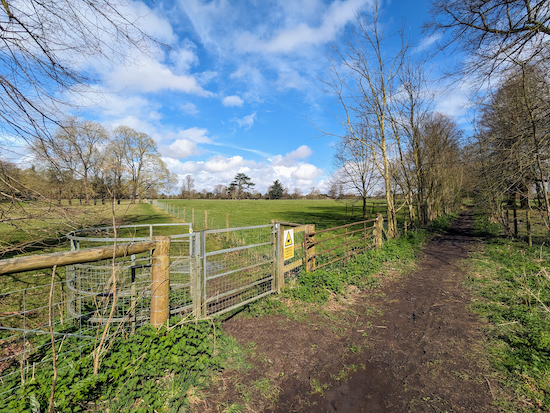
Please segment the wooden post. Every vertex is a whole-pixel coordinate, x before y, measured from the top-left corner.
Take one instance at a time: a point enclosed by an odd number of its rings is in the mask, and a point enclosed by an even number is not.
[[[349,246],[348,231],[348,227],[344,228],[346,229],[346,237],[345,235],[346,241],[346,246],[347,256],[349,259],[350,255]]]
[[[376,230],[376,246],[377,250],[380,250],[382,246],[382,238],[383,222],[383,218],[382,214],[378,213],[377,215]]]
[[[517,238],[518,236],[518,227],[517,214],[517,210],[514,206],[513,210],[514,228],[514,237]]]
[[[183,221],[186,222],[186,209],[187,208],[183,207]]]
[[[229,229],[229,215],[227,212],[226,217],[226,229]]]
[[[313,246],[308,249],[306,246],[306,238],[311,242],[315,241],[314,231],[315,233],[315,224],[309,224],[304,235],[304,239],[305,267],[306,272],[315,270],[315,246]],[[313,235],[308,235],[312,233]]]
[[[531,210],[527,209],[526,214],[526,223],[527,227],[528,243],[529,247],[531,247],[532,246],[532,242],[531,225],[530,211]]]
[[[204,229],[206,230],[208,227],[208,213],[206,209],[205,212],[205,222]]]
[[[506,233],[507,232],[509,235],[509,211],[507,208],[505,211]]]
[[[194,226],[194,207],[192,210],[192,218],[191,222]]]
[[[157,242],[152,258],[152,274],[151,295],[150,322],[153,326],[158,327],[166,323],[169,317],[169,275],[170,259],[169,255],[170,251],[170,238],[166,236],[156,236],[152,239]]]
[[[364,247],[364,251],[368,250],[367,249],[367,229],[366,222],[364,222],[363,225],[364,228],[363,229]]]

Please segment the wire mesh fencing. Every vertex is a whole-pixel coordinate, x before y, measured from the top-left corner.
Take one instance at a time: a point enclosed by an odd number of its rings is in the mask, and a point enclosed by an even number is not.
[[[239,228],[201,231],[201,246],[203,294],[203,315],[209,315],[220,314],[276,291],[275,279],[276,273],[277,233],[278,225],[274,224]]]
[[[315,225],[302,225],[274,222],[267,225],[214,229],[194,232],[191,224],[186,226],[185,233],[175,225],[148,226],[124,229],[126,234],[118,228],[119,241],[126,239],[151,240],[152,234],[170,232],[169,249],[167,315],[183,315],[189,319],[208,318],[230,311],[267,295],[278,292],[287,280],[303,270],[313,270],[377,245],[382,221],[371,220],[315,232]],[[64,279],[56,278],[53,284],[38,285],[0,294],[0,395],[6,395],[32,378],[36,369],[52,362],[52,335],[58,357],[91,362],[91,356],[104,335],[106,346],[114,337],[130,334],[141,325],[150,321],[153,307],[153,275],[156,267],[155,254],[145,248],[117,258],[66,265]],[[96,244],[113,246],[112,229],[100,228],[70,233],[72,253]],[[149,245],[155,242],[141,242]]]

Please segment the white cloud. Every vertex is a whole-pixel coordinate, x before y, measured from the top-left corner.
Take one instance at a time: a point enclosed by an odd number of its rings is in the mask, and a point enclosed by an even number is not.
[[[437,42],[442,36],[441,34],[437,34],[435,35],[431,35],[423,38],[420,42],[415,48],[414,46],[414,52],[420,52],[430,48],[433,44]]]
[[[146,92],[144,93],[158,92],[164,90],[178,91],[200,96],[207,97],[214,96],[211,92],[204,90],[195,77],[188,75],[177,75],[168,67],[157,60],[149,59],[142,59],[142,61],[130,66],[119,66],[112,72],[107,82],[111,89],[128,91],[133,92]]]
[[[255,112],[251,114],[243,117],[242,119],[236,118],[233,120],[241,127],[245,127],[245,130],[249,130],[253,125],[256,117],[256,112]]]
[[[183,104],[180,106],[183,111],[184,112],[190,115],[196,115],[200,112],[199,111],[196,106],[196,105],[190,102],[186,102],[188,103]]]
[[[238,68],[230,77],[242,82],[241,89],[248,89],[240,94],[248,102],[261,101],[275,90],[284,91],[290,89],[303,90],[313,101],[319,92],[311,80],[319,77],[324,69],[326,45],[343,33],[346,27],[355,22],[356,14],[368,4],[370,0],[332,0],[328,2],[320,0],[305,0],[298,2],[279,0],[256,2],[233,2],[226,0],[180,0],[178,4],[193,28],[202,45],[220,57],[221,61]]]
[[[313,180],[322,175],[323,171],[315,166],[311,164],[301,164],[296,170],[292,172],[291,176],[296,179],[301,180]]]
[[[236,106],[239,107],[243,105],[244,103],[243,99],[236,95],[232,95],[224,98],[222,102],[223,106],[230,107]]]
[[[288,167],[296,165],[297,160],[306,158],[310,156],[312,152],[311,148],[306,145],[302,145],[297,149],[291,152],[286,154],[284,157],[280,155],[273,157],[272,162],[275,165],[280,166],[284,166]]]
[[[190,128],[181,130],[181,129],[177,131],[177,136],[182,139],[187,139],[199,143],[210,143],[213,141],[207,136],[208,131],[207,129],[195,127]]]
[[[177,37],[173,31],[171,25],[165,17],[159,15],[159,11],[150,9],[147,5],[140,1],[131,1],[127,3],[123,2],[122,7],[127,7],[127,11],[130,15],[131,16],[125,16],[132,20],[132,16],[138,17],[139,15],[138,25],[142,30],[150,35],[157,40],[169,44],[173,44],[177,39]],[[127,12],[123,9],[121,9],[123,14]]]
[[[280,180],[284,186],[292,190],[297,186],[307,194],[311,187],[323,188],[323,182],[318,180],[325,171],[309,163],[300,163],[299,159],[303,159],[311,155],[311,149],[304,145],[284,156],[278,155],[268,162],[257,162],[245,159],[241,156],[234,156],[228,157],[220,155],[213,156],[204,161],[194,161],[182,162],[169,158],[165,159],[170,171],[180,174],[181,179],[187,174],[192,174],[198,190],[203,189],[212,190],[215,185],[220,184],[228,185],[237,173],[246,173],[256,185],[253,189],[265,193],[276,179]]]
[[[355,20],[356,12],[366,5],[364,0],[347,0],[343,1],[335,1],[326,9],[322,17],[321,22],[316,28],[302,22],[292,27],[284,29],[279,32],[270,38],[265,39],[261,37],[268,37],[245,31],[237,36],[236,41],[237,48],[242,52],[281,53],[288,53],[307,46],[315,46],[331,41],[337,33],[341,31],[347,24]]]
[[[195,52],[196,47],[193,43],[186,39],[182,48],[177,49],[173,49],[170,53],[170,59],[175,65],[179,72],[186,72],[190,70],[190,68],[198,64],[199,62],[198,58]]]
[[[182,159],[186,158],[190,156],[199,154],[196,142],[191,141],[187,139],[178,139],[169,146],[170,154],[169,156],[172,158]]]

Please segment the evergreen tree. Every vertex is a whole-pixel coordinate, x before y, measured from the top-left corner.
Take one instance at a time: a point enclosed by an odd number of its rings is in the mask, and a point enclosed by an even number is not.
[[[270,199],[281,199],[283,195],[284,191],[282,184],[278,181],[280,180],[275,180],[270,188],[268,193]]]
[[[234,179],[229,186],[229,192],[233,198],[241,199],[245,192],[247,190],[251,187],[255,186],[250,177],[243,173],[237,173]]]

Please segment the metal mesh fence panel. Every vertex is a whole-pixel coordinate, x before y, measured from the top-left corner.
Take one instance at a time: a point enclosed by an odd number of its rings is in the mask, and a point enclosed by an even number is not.
[[[236,228],[229,230],[216,230],[203,232],[202,258],[203,284],[203,315],[219,314],[274,291],[276,232],[274,224],[242,228]]]

